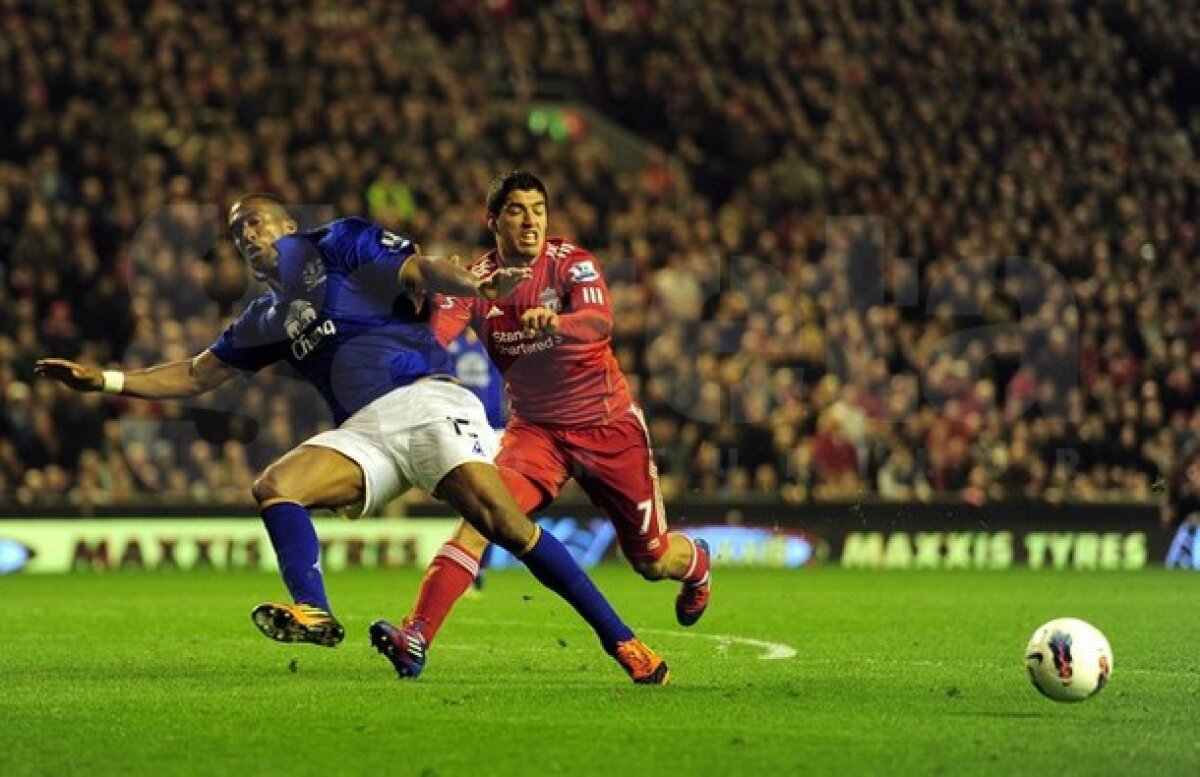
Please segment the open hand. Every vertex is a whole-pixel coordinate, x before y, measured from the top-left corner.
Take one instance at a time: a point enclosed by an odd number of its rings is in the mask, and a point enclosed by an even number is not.
[[[34,373],[39,377],[57,380],[74,390],[83,392],[100,391],[104,384],[102,373],[98,368],[80,364],[69,360],[54,358],[49,358],[36,361]]]
[[[527,267],[505,267],[497,270],[481,282],[478,287],[482,295],[489,300],[493,300],[507,296],[522,282],[532,276],[532,270]]]

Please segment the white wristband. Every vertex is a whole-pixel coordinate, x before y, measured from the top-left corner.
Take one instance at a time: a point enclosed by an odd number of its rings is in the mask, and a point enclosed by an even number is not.
[[[120,394],[123,389],[125,381],[125,373],[118,371],[106,370],[102,372],[103,384],[102,391],[107,394]]]

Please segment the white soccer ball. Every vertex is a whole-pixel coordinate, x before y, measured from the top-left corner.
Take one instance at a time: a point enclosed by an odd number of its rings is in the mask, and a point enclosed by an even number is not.
[[[1043,694],[1053,700],[1063,702],[1079,702],[1091,697],[1103,689],[1111,675],[1113,667],[1113,655],[1108,641],[1099,630],[1087,622],[1073,618],[1058,618],[1042,625],[1033,633],[1025,652],[1025,661],[1031,682]]]

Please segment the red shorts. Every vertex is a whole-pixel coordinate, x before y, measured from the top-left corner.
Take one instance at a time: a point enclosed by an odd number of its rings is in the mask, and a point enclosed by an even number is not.
[[[554,500],[568,479],[574,478],[596,507],[603,511],[613,523],[623,552],[630,559],[658,560],[668,549],[666,518],[644,418],[639,408],[633,407],[627,414],[605,425],[581,428],[558,428],[542,426],[515,419],[505,428],[496,462],[497,466],[515,471],[537,488],[514,489],[514,496],[523,512],[530,513]]]

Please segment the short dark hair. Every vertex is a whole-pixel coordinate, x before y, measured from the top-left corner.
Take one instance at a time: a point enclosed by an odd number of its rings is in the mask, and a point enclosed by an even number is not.
[[[548,191],[543,181],[535,174],[521,170],[512,170],[499,176],[493,180],[489,188],[486,200],[487,213],[489,217],[497,216],[511,192],[515,190],[535,190],[539,192],[548,200]]]
[[[254,200],[259,200],[270,203],[272,209],[283,216],[288,219],[292,219],[291,215],[283,201],[280,197],[274,194],[266,192],[251,192],[239,196],[230,207],[230,213],[239,206]]]

